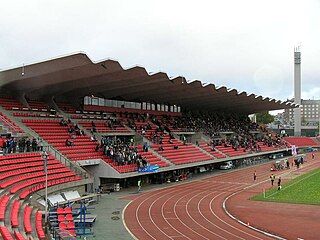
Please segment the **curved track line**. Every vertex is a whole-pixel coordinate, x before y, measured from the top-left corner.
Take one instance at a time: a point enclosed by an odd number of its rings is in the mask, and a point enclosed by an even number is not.
[[[135,215],[138,223],[145,233],[151,237],[151,238],[156,240],[156,238],[155,238],[151,235],[149,233],[142,225],[139,219],[138,213],[139,209],[144,202],[153,196],[152,194],[151,196],[150,196],[141,202],[138,206],[135,213],[136,213]],[[157,195],[161,193],[161,191],[159,191],[158,194],[155,195]]]
[[[166,191],[170,191],[172,187],[173,188],[175,187],[171,186],[167,188],[166,187],[163,191],[161,190],[157,190],[159,191],[154,194],[153,193],[155,192],[150,192],[150,196],[149,196],[142,201],[138,206],[136,209],[135,213],[136,219],[139,225],[145,233],[151,237],[151,238],[156,240],[157,239],[153,237],[146,228],[143,227],[140,220],[139,219],[138,213],[141,206],[144,203],[149,199],[162,193]],[[189,186],[191,185],[195,185],[199,182],[197,181],[193,182],[191,182]],[[175,191],[179,191],[181,185],[179,186],[174,186],[178,189]],[[154,226],[160,230],[162,232],[157,225],[153,222]],[[136,200],[141,198],[147,194],[144,194],[139,197],[140,198],[134,199]],[[168,192],[168,194],[172,194],[172,192]],[[165,234],[163,234],[169,237],[170,239],[172,238]],[[131,204],[130,202],[129,204]]]
[[[223,208],[227,215],[239,223],[253,230],[261,233],[267,236],[280,240],[286,240],[286,239],[281,237],[267,232],[257,228],[250,226],[246,224],[245,223],[234,216],[227,210],[226,205],[226,201],[231,197],[241,192],[245,191],[245,189],[244,189],[237,192],[233,193],[226,197],[224,201],[223,202]]]
[[[125,211],[131,202],[129,202],[124,208],[122,211],[122,221],[125,228],[132,237],[134,240],[138,240],[139,239],[135,237],[135,236],[130,230],[127,226],[125,220],[124,215]]]
[[[210,193],[208,194],[201,199],[200,200],[198,203],[198,210],[202,217],[208,222],[212,225],[221,230],[222,231],[223,231],[235,237],[239,238],[243,240],[247,240],[243,238],[234,234],[229,231],[228,231],[223,228],[222,228],[208,219],[208,218],[204,216],[200,208],[200,205],[203,200],[204,199],[213,193]],[[211,202],[213,200],[221,194],[216,195],[213,199],[211,199],[210,204]],[[216,215],[213,211],[213,215],[218,219],[221,219]]]
[[[197,235],[202,237],[202,238],[210,240],[208,238],[202,235],[195,231],[182,221],[181,221],[179,217],[180,222],[187,228],[189,229]],[[174,205],[174,211],[177,216],[176,211],[177,203],[183,198],[187,196],[188,196],[188,194],[183,196],[182,196],[178,199]],[[189,194],[194,194],[194,192],[190,192]],[[189,215],[188,211],[186,211],[188,215]],[[201,191],[200,193],[202,193]]]
[[[189,204],[192,200],[193,199],[199,195],[205,193],[205,191],[202,191],[191,198],[187,203],[186,208],[186,212],[187,212],[189,217],[198,225],[202,228],[214,235],[215,235],[223,239],[227,239],[226,238],[217,233],[216,233],[204,226],[203,226],[198,222],[189,214],[188,207]],[[205,196],[198,202],[197,207],[199,213],[202,217],[203,219],[208,221],[212,225],[221,230],[224,232],[229,233],[229,232],[223,229],[217,225],[208,220],[202,213],[200,207],[199,207],[200,205],[199,204],[205,197],[210,195],[214,193],[211,191],[210,193]],[[221,194],[219,194],[214,197],[215,198]],[[232,187],[233,186],[229,186],[230,190]],[[211,185],[212,187],[215,185]],[[233,235],[232,233],[231,235]],[[235,234],[234,236],[236,236]]]
[[[165,196],[170,194],[171,195],[172,195],[171,197],[167,199],[163,204],[162,202],[161,210],[161,214],[166,223],[173,229],[178,233],[187,238],[190,239],[176,228],[169,223],[164,215],[164,213],[163,208],[166,203],[173,197],[174,197],[176,196],[172,194],[174,192],[169,192],[168,194],[161,196],[162,197],[157,199],[157,200],[153,202],[149,208],[149,212],[150,214],[150,210],[155,203],[159,200]],[[168,236],[168,237],[172,239],[172,237]],[[150,218],[152,218],[151,215],[150,216],[149,214]],[[175,192],[179,191],[177,190],[178,191],[173,191]],[[184,190],[187,191],[189,190]]]
[[[250,236],[254,238],[261,239],[259,240],[263,240],[262,238],[255,236],[249,233],[239,229],[232,225],[233,224],[228,223],[216,215],[213,209],[212,208],[212,201],[211,199],[210,206],[210,210],[217,218],[218,219],[223,223],[234,229],[235,229],[235,230]],[[224,194],[225,193],[227,192],[221,192],[223,193],[219,194],[220,195]]]

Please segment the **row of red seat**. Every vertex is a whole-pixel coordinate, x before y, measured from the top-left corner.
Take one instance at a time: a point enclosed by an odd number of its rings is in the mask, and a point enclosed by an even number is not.
[[[4,166],[2,167],[0,167],[0,172],[12,171],[16,169],[30,168],[32,167],[43,166],[43,159],[33,159],[29,158],[31,159],[27,159],[21,160],[24,162],[20,162],[15,160],[8,160],[0,163]],[[62,163],[58,160],[53,159],[49,159],[47,162],[47,165],[59,164]]]
[[[23,167],[21,166],[16,166],[19,167],[18,170],[8,171],[3,173],[2,174],[0,170],[0,180],[2,180],[10,177],[19,175],[27,173],[37,172],[42,171],[43,173],[44,169],[43,164],[40,165],[42,166],[36,167],[28,167],[24,165]],[[48,165],[47,168],[49,170],[56,169],[60,169],[65,167],[66,166],[61,163],[56,164]],[[20,165],[22,165],[21,163]]]
[[[13,159],[27,158],[37,156],[41,156],[39,152],[32,152],[30,153],[26,153],[12,154],[0,156],[0,161],[4,160]]]
[[[11,218],[11,223],[12,227],[18,227],[19,225],[19,221],[18,214],[21,206],[21,202],[20,202],[17,200],[15,200],[12,207],[10,216]]]
[[[49,187],[65,183],[75,181],[81,180],[81,177],[79,176],[74,176],[70,177],[66,177],[58,179],[56,179],[48,181],[48,187]],[[29,195],[35,192],[45,188],[45,183],[41,183],[37,185],[27,188],[26,188],[19,194],[20,199],[24,199]]]
[[[36,229],[39,239],[45,239],[46,237],[46,236],[43,230],[42,223],[42,213],[40,213],[39,210],[36,214]]]
[[[10,199],[10,196],[9,196],[5,194],[5,195],[2,196],[0,200],[0,220],[2,220],[2,222],[5,218],[5,211],[7,206]]]
[[[30,173],[21,175],[17,175],[7,180],[1,182],[0,184],[0,188],[4,189],[14,184],[19,182],[23,182],[28,179],[31,179],[35,180],[39,177],[41,177],[45,175],[44,171],[39,171],[41,172]],[[51,176],[52,175],[60,173],[67,173],[72,171],[64,166],[63,168],[48,170],[47,173],[49,179]]]
[[[10,188],[10,193],[13,194],[22,189],[27,187],[31,185],[37,184],[45,181],[45,177],[41,177],[39,178],[38,178],[26,181],[21,182],[18,184],[17,184]],[[48,176],[48,181],[63,178],[70,177],[75,175],[75,173],[73,172],[67,172],[69,173],[55,174],[57,175]]]
[[[73,221],[68,221],[66,222],[60,222],[59,225],[59,229],[62,230],[67,230],[72,236],[76,236],[76,233],[74,229],[75,229],[75,225]]]
[[[42,113],[33,113],[19,112],[15,112],[14,111],[13,116],[18,117],[37,117],[54,118],[61,118],[64,116],[54,114]]]
[[[31,214],[33,209],[27,205],[26,204],[24,211],[24,228],[26,233],[30,233],[32,232],[31,219]]]
[[[9,230],[6,226],[0,226],[0,230],[1,236],[2,236],[4,240],[14,240]]]
[[[72,210],[71,207],[67,207],[63,208],[62,207],[58,207],[57,209],[57,213],[58,215],[63,214],[72,214]]]
[[[72,214],[68,213],[70,214],[63,215],[65,214],[59,214],[58,217],[58,222],[71,221],[73,221],[74,220]]]
[[[292,145],[296,145],[298,147],[315,146],[320,146],[320,144],[311,138],[307,137],[286,137],[282,139],[284,140]]]
[[[16,231],[14,231],[14,235],[16,239],[17,240],[26,240],[24,236],[22,235],[24,234],[19,233]]]

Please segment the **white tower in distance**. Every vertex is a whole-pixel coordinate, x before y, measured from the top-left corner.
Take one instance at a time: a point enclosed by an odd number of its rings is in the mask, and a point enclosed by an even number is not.
[[[301,105],[301,57],[300,46],[294,48],[294,103],[300,105]],[[301,136],[301,111],[299,106],[298,108],[294,108],[294,135],[297,136]]]

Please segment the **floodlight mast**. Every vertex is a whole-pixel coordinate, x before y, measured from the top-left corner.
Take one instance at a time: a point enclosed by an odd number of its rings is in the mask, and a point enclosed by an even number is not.
[[[301,136],[301,112],[300,108],[301,102],[301,56],[300,45],[298,45],[298,46],[294,48],[294,103],[299,105],[299,107],[295,108],[294,109],[294,135],[297,136]]]

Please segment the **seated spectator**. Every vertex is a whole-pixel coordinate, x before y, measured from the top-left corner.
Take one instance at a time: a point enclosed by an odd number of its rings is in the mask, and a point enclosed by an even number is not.
[[[100,144],[97,144],[95,148],[95,151],[98,152],[99,152],[100,148]]]
[[[147,166],[148,162],[147,162],[145,157],[142,159],[142,163],[143,167]]]
[[[143,148],[144,152],[148,152],[149,146],[148,142],[145,142],[143,146]]]
[[[66,120],[62,119],[61,118],[60,124],[59,122],[60,126],[67,126],[67,124]]]
[[[75,130],[71,125],[68,130],[69,133],[71,133],[75,131]]]
[[[92,135],[90,139],[91,139],[92,142],[97,142],[96,136],[94,135]]]
[[[158,149],[158,151],[164,151],[164,149],[162,145],[160,145]]]
[[[178,145],[174,145],[174,149],[178,149],[180,147]]]
[[[92,135],[93,133],[97,132],[95,127],[92,127],[91,130]]]
[[[168,142],[171,144],[173,144],[173,140],[170,138]]]
[[[65,145],[68,146],[73,146],[74,144],[74,142],[70,141],[68,137],[65,142]]]

